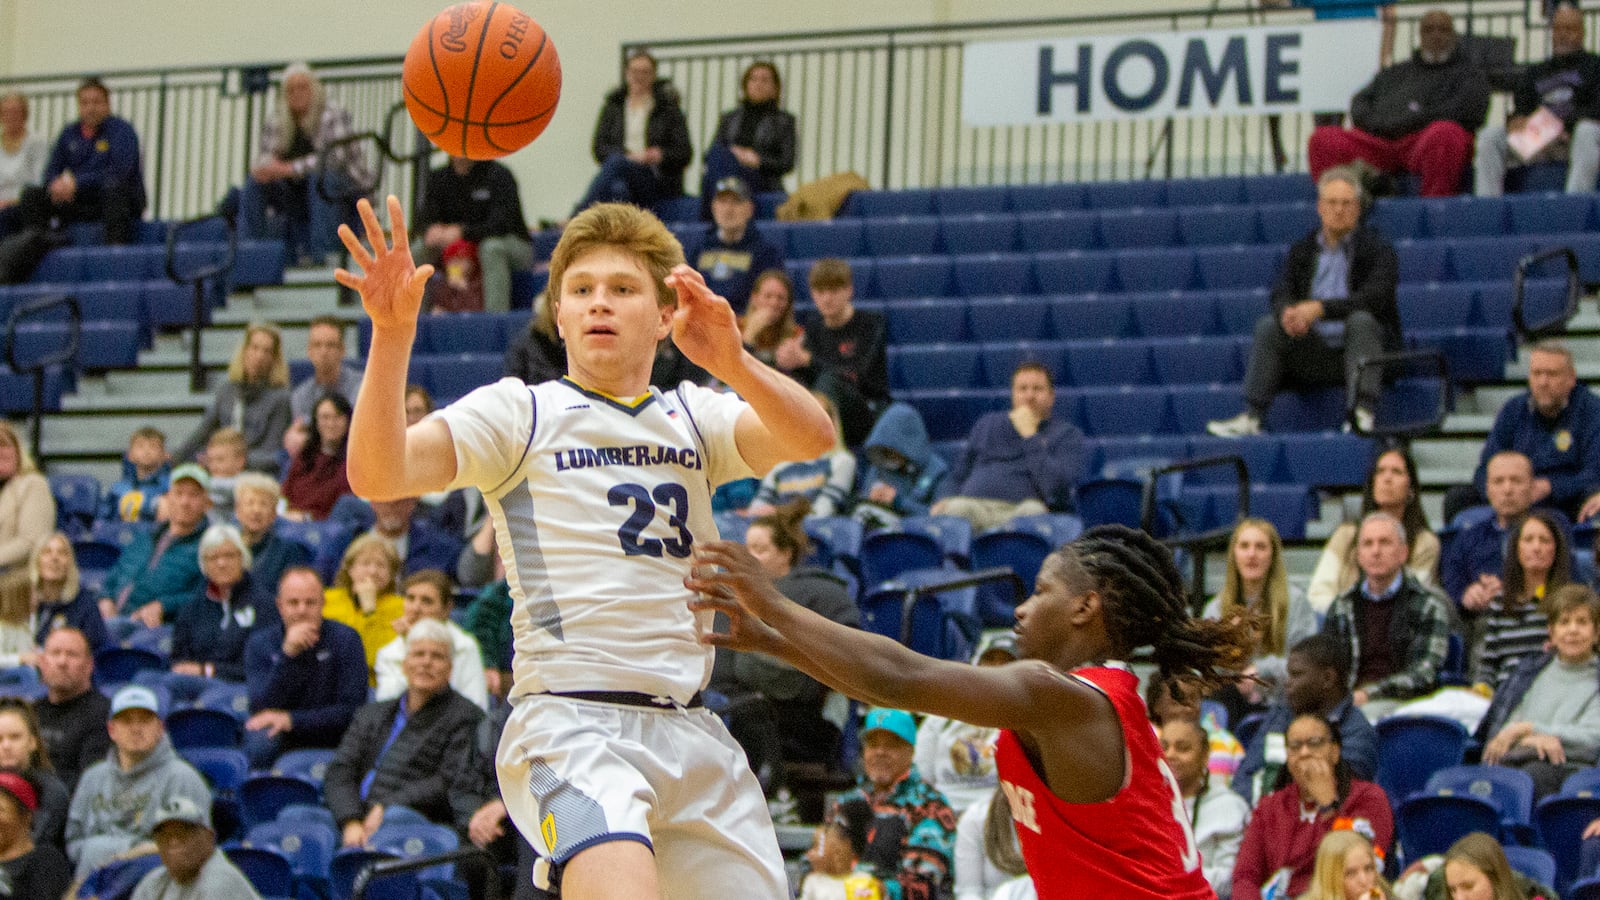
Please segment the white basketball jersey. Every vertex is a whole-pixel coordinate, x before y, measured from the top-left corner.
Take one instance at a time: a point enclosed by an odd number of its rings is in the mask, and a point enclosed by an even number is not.
[[[590,391],[565,378],[533,386],[508,378],[476,390],[438,413],[451,428],[459,468],[451,489],[472,485],[482,492],[493,520],[513,602],[514,670],[513,698],[531,693],[607,690],[639,692],[686,702],[709,678],[712,653],[697,637],[712,627],[710,614],[694,615],[686,605],[692,594],[683,587],[694,543],[718,538],[710,503],[715,485],[752,474],[735,446],[734,423],[747,406],[741,399],[686,383],[666,393],[655,389],[633,404]]]

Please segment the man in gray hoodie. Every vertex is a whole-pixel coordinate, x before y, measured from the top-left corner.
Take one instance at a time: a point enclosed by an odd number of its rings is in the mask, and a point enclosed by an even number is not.
[[[147,687],[132,684],[119,690],[112,700],[107,728],[113,745],[106,758],[84,771],[72,799],[66,828],[67,854],[75,862],[78,879],[138,843],[149,840],[159,810],[174,797],[186,796],[203,809],[211,808],[211,792],[198,772],[176,754],[165,732],[156,695]]]

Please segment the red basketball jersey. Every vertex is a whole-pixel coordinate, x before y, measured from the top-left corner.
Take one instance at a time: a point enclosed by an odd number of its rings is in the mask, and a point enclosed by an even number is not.
[[[1079,668],[1071,674],[1103,692],[1110,699],[1121,722],[1128,762],[1125,784],[1110,800],[1088,804],[1067,803],[1053,793],[1033,768],[1013,731],[1001,731],[995,755],[1001,784],[1008,796],[1024,859],[1041,900],[1073,898],[1149,898],[1153,900],[1214,900],[1215,895],[1201,873],[1199,855],[1177,784],[1165,762],[1138,690],[1137,677],[1127,670],[1108,666]]]

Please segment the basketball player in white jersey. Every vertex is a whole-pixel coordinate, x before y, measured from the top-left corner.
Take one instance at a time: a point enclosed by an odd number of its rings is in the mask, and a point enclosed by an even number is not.
[[[689,612],[684,584],[695,543],[716,540],[709,500],[716,484],[766,471],[780,461],[815,458],[833,445],[831,421],[804,389],[744,351],[734,313],[684,261],[677,239],[650,213],[622,204],[596,204],[570,222],[550,261],[550,290],[568,355],[569,377],[531,387],[511,378],[479,389],[407,429],[402,395],[428,266],[414,267],[398,200],[388,198],[392,235],[385,235],[369,203],[358,204],[370,250],[346,227],[340,235],[363,274],[337,271],[338,281],[360,293],[374,330],[363,383],[352,417],[348,472],[353,491],[375,501],[470,486],[480,488],[492,517],[514,604],[514,711],[498,748],[497,766],[502,795],[512,820],[543,857],[536,881],[558,885],[563,898],[788,897],[782,861],[762,793],[737,744],[698,700],[713,658],[698,637],[711,629],[711,616]],[[669,335],[684,354],[738,394],[720,394],[688,383],[662,392],[648,386],[657,344]]]

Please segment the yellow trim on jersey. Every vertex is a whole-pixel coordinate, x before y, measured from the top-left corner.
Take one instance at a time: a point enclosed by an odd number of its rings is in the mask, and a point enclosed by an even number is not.
[[[637,411],[654,399],[654,392],[647,391],[637,397],[630,399],[619,398],[605,392],[588,388],[579,383],[569,375],[565,375],[560,379],[581,393],[592,398],[602,400],[625,411]]]

